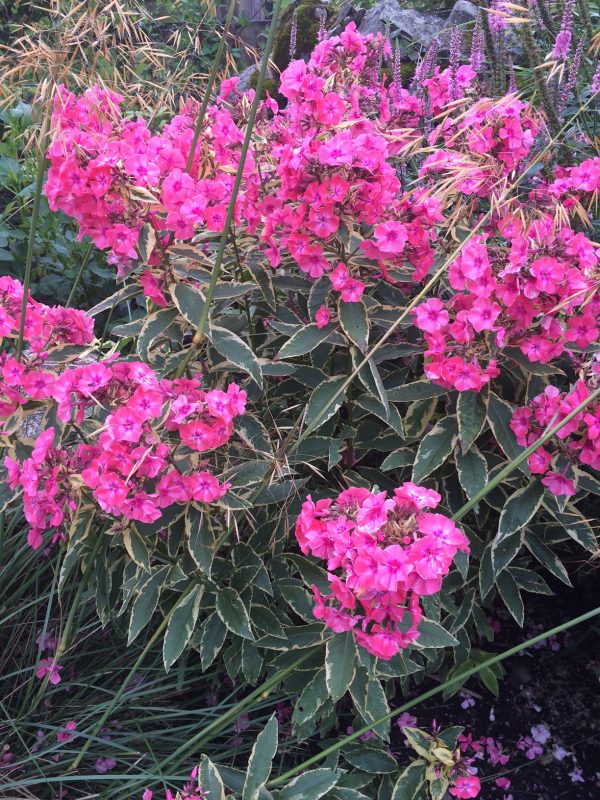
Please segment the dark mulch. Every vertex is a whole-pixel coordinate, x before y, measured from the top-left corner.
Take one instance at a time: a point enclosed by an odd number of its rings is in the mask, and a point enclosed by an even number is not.
[[[505,662],[505,676],[500,685],[500,697],[496,698],[478,682],[473,680],[468,684],[475,704],[463,709],[462,704],[471,703],[466,695],[457,695],[444,702],[436,698],[414,710],[418,726],[430,730],[434,719],[443,726],[463,725],[475,740],[481,736],[492,737],[511,756],[506,766],[493,766],[488,756],[475,762],[483,782],[481,800],[499,800],[510,795],[515,800],[600,800],[600,618],[584,624],[535,649],[529,649]],[[504,609],[498,609],[494,617],[500,626],[493,647],[482,643],[482,649],[499,652],[597,606],[600,599],[597,574],[587,574],[574,589],[553,585],[558,594],[553,597],[528,595],[525,630],[520,629]],[[549,731],[550,737],[543,747],[543,754],[531,760],[516,746],[520,738],[532,735],[531,727],[542,725]],[[507,791],[495,786],[494,779],[501,776],[509,778],[512,784]],[[399,749],[409,755],[399,741]],[[576,780],[579,773],[584,781]]]

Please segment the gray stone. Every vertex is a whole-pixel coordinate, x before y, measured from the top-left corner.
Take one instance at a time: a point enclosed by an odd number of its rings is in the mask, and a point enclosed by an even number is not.
[[[451,11],[449,16],[444,26],[446,28],[450,28],[467,24],[475,21],[477,14],[477,6],[468,0],[457,0]]]
[[[388,24],[392,33],[397,32],[407,39],[427,48],[431,41],[439,32],[444,25],[444,19],[434,14],[421,12],[413,9],[402,9],[398,0],[378,0],[367,12],[359,27],[360,32],[364,34],[374,34],[385,31]]]
[[[461,27],[462,34],[462,51],[461,55],[464,59],[468,54],[468,47],[466,33],[466,28],[462,27],[474,22],[477,14],[477,7],[468,0],[457,0],[441,30],[439,35],[440,45],[440,50],[445,51],[449,49],[450,43],[451,32],[454,27]]]
[[[239,80],[237,84],[236,89],[238,92],[242,93],[246,91],[250,88],[250,81],[252,77],[259,69],[257,65],[251,65],[248,67],[239,74]]]

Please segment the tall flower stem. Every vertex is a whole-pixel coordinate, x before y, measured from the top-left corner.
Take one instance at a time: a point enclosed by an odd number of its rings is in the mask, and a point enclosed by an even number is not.
[[[48,137],[50,128],[51,112],[49,105],[43,119],[38,146],[37,169],[34,196],[26,256],[25,271],[23,281],[23,294],[18,337],[16,347],[16,358],[20,359],[23,350],[25,325],[28,297],[32,271],[33,255],[43,189],[43,185],[46,169],[46,158],[48,147]]]
[[[225,250],[234,216],[236,201],[241,185],[245,163],[251,140],[256,115],[261,98],[262,90],[281,6],[283,0],[276,0],[274,8],[267,41],[262,59],[253,101],[249,113],[246,130],[231,196],[215,262],[194,337],[191,345],[185,357],[180,363],[176,372],[176,377],[181,377],[192,359],[196,350],[203,341],[211,304],[222,267]]]
[[[79,286],[84,271],[89,261],[94,244],[92,240],[88,245],[83,255],[81,264],[70,291],[65,307],[70,307],[75,297],[76,292]]]
[[[530,647],[591,619],[600,614],[600,606],[592,610],[553,628],[486,660],[480,664],[467,670],[437,686],[421,694],[399,707],[355,731],[351,734],[340,739],[336,743],[279,776],[268,784],[269,787],[279,786],[295,775],[336,752],[346,745],[354,741],[375,728],[379,725],[392,719],[413,708],[428,699],[442,693],[448,689],[461,684],[467,679],[486,669],[498,664]]]
[[[186,163],[186,172],[190,173],[197,145],[200,136],[204,119],[212,93],[222,58],[234,13],[237,4],[236,0],[230,0],[228,12],[224,27],[214,59],[213,65],[210,72],[203,99],[196,123],[192,140]]]

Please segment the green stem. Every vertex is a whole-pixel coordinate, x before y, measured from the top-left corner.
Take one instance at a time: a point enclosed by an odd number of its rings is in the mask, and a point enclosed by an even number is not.
[[[29,292],[29,287],[31,280],[33,253],[41,203],[46,166],[46,157],[48,146],[48,136],[50,124],[50,112],[46,112],[40,135],[35,190],[27,249],[23,285],[23,294],[18,337],[16,348],[16,359],[20,359],[23,350],[24,338],[24,332]]]
[[[525,461],[540,447],[553,437],[569,422],[592,402],[600,396],[600,387],[589,395],[587,399],[581,403],[553,427],[547,429],[545,433],[534,443],[525,449],[508,464],[470,500],[460,508],[452,518],[455,522],[461,518],[479,503],[485,496],[514,471],[514,469]]]
[[[102,727],[111,715],[121,699],[132,677],[139,668],[149,652],[166,628],[177,605],[175,603],[151,637],[127,674],[125,679],[115,694],[88,737],[82,748],[70,766],[69,771],[73,771],[77,769],[83,758]],[[182,596],[185,597],[193,589],[195,584],[192,582]]]
[[[345,745],[351,743],[376,727],[413,708],[422,702],[435,696],[477,674],[484,669],[489,668],[552,636],[559,634],[600,614],[600,606],[592,610],[536,636],[497,655],[492,657],[484,662],[467,670],[437,686],[421,694],[399,707],[341,739],[321,752],[311,757],[275,779],[269,782],[268,786],[277,786],[285,782],[293,776],[341,749]]]
[[[89,260],[93,246],[93,242],[90,242],[87,247],[82,258],[82,262],[71,289],[65,307],[70,307],[82,277],[83,272]]]
[[[210,74],[199,113],[196,123],[193,137],[186,164],[186,172],[190,173],[197,145],[201,132],[203,123],[216,79],[217,73],[220,67],[221,61],[232,21],[236,5],[236,0],[231,0],[229,6],[228,13]]]
[[[181,377],[193,357],[195,350],[203,341],[205,327],[209,316],[211,303],[222,268],[225,249],[228,239],[234,214],[236,202],[243,176],[244,167],[252,136],[255,118],[261,98],[263,83],[265,77],[282,0],[276,0],[267,40],[262,60],[254,97],[250,110],[244,140],[242,147],[237,171],[216,258],[195,334],[188,352],[176,371],[176,377]]]

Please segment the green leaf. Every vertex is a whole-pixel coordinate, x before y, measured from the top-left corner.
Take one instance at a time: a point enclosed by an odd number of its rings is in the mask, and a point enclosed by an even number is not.
[[[272,268],[264,263],[264,257],[258,261],[254,253],[248,253],[245,263],[255,279],[266,302],[272,312],[276,312],[276,300],[272,278]]]
[[[248,640],[244,638],[242,645],[242,655],[241,659],[242,669],[244,676],[250,685],[255,685],[260,675],[262,668],[263,660],[257,648]]]
[[[419,636],[416,642],[416,648],[440,648],[453,647],[458,645],[458,640],[439,624],[427,618],[423,618],[418,628],[419,632]]]
[[[423,437],[420,443],[414,463],[412,481],[418,484],[426,477],[443,464],[451,453],[458,433],[456,417],[446,417],[437,423],[431,431]]]
[[[210,578],[213,563],[215,542],[206,515],[191,507],[186,515],[185,524],[185,528],[188,544],[189,551],[194,561],[200,570]]]
[[[380,468],[382,471],[386,471],[400,468],[406,466],[411,466],[414,462],[415,455],[413,451],[408,449],[400,449],[389,454],[382,463]]]
[[[145,265],[147,263],[156,244],[156,231],[150,223],[144,223],[142,226],[139,234],[137,246],[140,258]]]
[[[465,453],[457,452],[455,458],[459,480],[469,500],[477,494],[486,485],[488,478],[487,462],[485,458],[473,444]]]
[[[425,762],[421,760],[416,760],[411,763],[401,774],[394,787],[392,795],[392,800],[414,800],[425,780]]]
[[[381,681],[371,676],[365,668],[358,668],[356,672],[350,688],[351,695],[357,709],[367,723],[372,723],[389,713],[389,707],[385,693],[382,687]],[[386,742],[389,738],[389,719],[372,728]]]
[[[546,595],[552,595],[553,593],[544,579],[536,572],[532,570],[519,567],[510,567],[509,570],[520,589],[528,592]]]
[[[146,572],[150,572],[150,555],[144,539],[135,528],[128,528],[123,533],[123,541],[126,549],[131,559]]]
[[[292,721],[294,725],[299,727],[309,721],[313,720],[318,710],[327,700],[329,696],[325,678],[325,669],[320,669],[302,691],[299,698],[295,701]]]
[[[409,727],[403,726],[402,731],[412,748],[422,757],[431,762],[436,759],[431,753],[431,749],[434,742],[433,737],[424,731],[415,727]]]
[[[139,334],[136,346],[137,352],[144,361],[149,361],[149,351],[152,345],[159,337],[172,323],[177,317],[177,310],[173,308],[163,308],[145,318],[144,322]]]
[[[132,607],[131,612],[128,633],[128,646],[131,644],[150,621],[157,606],[161,590],[164,584],[169,567],[160,567],[141,586]]]
[[[404,432],[401,415],[395,407],[389,404],[386,408],[376,397],[368,394],[364,394],[357,398],[356,402],[359,407],[377,416],[391,427],[399,436],[404,437]]]
[[[223,622],[231,632],[244,638],[252,640],[254,639],[250,626],[250,622],[247,611],[238,593],[232,587],[227,587],[217,591],[216,598],[216,611]]]
[[[263,423],[250,413],[246,412],[236,421],[235,426],[238,434],[247,445],[256,451],[268,454],[272,454],[272,447],[268,432]]]
[[[354,664],[356,649],[352,631],[335,634],[327,641],[325,662],[327,690],[334,701],[340,700],[349,688],[354,676],[355,670]]]
[[[225,792],[223,782],[216,767],[204,753],[201,757],[199,768],[198,781],[203,790],[211,800],[225,800]]]
[[[496,540],[520,530],[530,521],[541,505],[544,495],[544,488],[539,481],[535,481],[517,491],[508,498],[501,513]]]
[[[544,504],[560,525],[562,525],[567,535],[580,545],[590,552],[596,553],[598,546],[597,539],[592,528],[588,522],[575,507],[569,504],[564,512],[560,509],[555,498],[551,496],[545,499]]]
[[[163,660],[166,671],[179,658],[192,635],[198,616],[200,602],[204,588],[196,585],[189,594],[183,596],[175,607],[168,623],[163,644]]]
[[[304,355],[310,352],[323,342],[327,340],[330,335],[335,332],[335,326],[331,323],[320,329],[317,327],[316,323],[310,323],[299,330],[285,343],[279,352],[278,357],[280,359],[292,358]]]
[[[334,787],[339,779],[339,775],[333,770],[325,768],[318,768],[303,773],[295,778],[283,788],[279,794],[279,800],[318,800]]]
[[[389,402],[412,402],[416,400],[420,400],[436,398],[442,395],[447,394],[448,390],[443,387],[428,380],[421,380],[405,384],[401,386],[390,388],[387,391]]]
[[[304,421],[305,429],[316,430],[336,414],[344,402],[345,394],[343,390],[344,385],[347,379],[341,375],[331,378],[313,391],[309,400]]]
[[[452,726],[435,735],[436,738],[442,741],[447,749],[454,750],[457,746],[459,735],[466,729],[462,726]]]
[[[363,301],[353,302],[345,302],[340,299],[338,307],[339,318],[342,329],[346,335],[359,349],[363,353],[365,353],[368,345],[369,326],[366,307]]]
[[[273,759],[277,751],[278,743],[278,723],[274,713],[263,730],[258,736],[250,755],[242,795],[242,800],[258,800],[260,790],[269,778]]]
[[[463,627],[469,621],[474,604],[475,590],[473,587],[467,591],[459,608],[451,627],[451,632],[455,633]]]
[[[431,800],[443,800],[449,785],[449,780],[447,776],[442,773],[439,777],[429,781],[429,791]]]
[[[504,570],[496,579],[496,583],[501,597],[513,617],[520,627],[523,627],[524,615],[524,608],[523,603],[518,586],[515,580],[508,570]]]
[[[200,290],[183,283],[178,283],[169,287],[169,291],[174,302],[181,315],[194,327],[198,325],[205,303],[205,296]]]
[[[307,586],[312,586],[314,583],[321,592],[327,593],[330,587],[326,572],[321,567],[302,555],[291,553],[284,553],[279,557],[294,564],[300,573]]]
[[[495,576],[508,566],[518,553],[522,545],[526,525],[535,514],[541,505],[544,494],[544,487],[536,481],[519,490],[509,497],[505,504],[500,516],[498,532],[492,543],[492,564]]]
[[[536,559],[553,575],[570,587],[572,586],[568,573],[564,565],[557,555],[549,548],[536,536],[531,532],[527,530],[524,540],[525,545]]]
[[[112,309],[120,303],[142,294],[142,291],[137,283],[122,288],[87,311],[86,314],[93,317],[105,311]]]
[[[204,671],[211,665],[225,642],[227,631],[226,627],[216,612],[213,612],[206,620],[202,626],[202,632],[198,649],[200,654],[202,669]]]
[[[459,437],[463,453],[466,453],[480,434],[486,419],[487,411],[486,405],[481,393],[470,391],[459,392],[457,403],[457,413],[459,432]]]
[[[354,788],[344,787],[336,789],[331,795],[334,800],[372,800],[368,796]]]
[[[489,690],[493,694],[497,697],[499,696],[499,689],[498,680],[496,676],[493,672],[489,667],[485,667],[480,670],[479,675],[480,679]]]
[[[360,370],[358,377],[372,394],[376,395],[385,409],[389,414],[389,401],[387,395],[387,391],[385,388],[379,372],[373,360],[369,360],[367,365]]]
[[[223,781],[226,786],[237,795],[242,794],[244,783],[246,776],[246,772],[237,768],[220,765],[219,767],[219,771]]]
[[[409,405],[403,418],[404,431],[407,438],[418,438],[422,437],[434,414],[438,403],[438,398],[422,400],[414,401]]]
[[[300,489],[306,481],[302,480],[287,480],[280,483],[275,483],[262,489],[258,495],[253,498],[252,502],[254,506],[266,505],[283,503],[291,497],[298,495]]]
[[[396,771],[398,767],[396,760],[390,754],[384,750],[364,744],[347,746],[342,752],[343,757],[353,766],[366,772],[378,774],[392,773]]]
[[[494,574],[491,553],[492,547],[490,543],[485,549],[480,562],[479,578],[480,594],[483,601],[490,592],[494,583]]]
[[[525,448],[521,447],[517,442],[514,434],[510,428],[510,422],[513,413],[513,409],[508,403],[501,399],[493,393],[490,394],[487,413],[487,417],[490,428],[496,440],[504,452],[511,461],[520,456]],[[525,461],[519,466],[519,470],[530,477],[530,471]]]
[[[228,329],[209,324],[208,336],[215,349],[228,361],[249,374],[254,380],[261,389],[262,387],[262,374],[260,364],[256,356],[248,345],[242,339]]]

